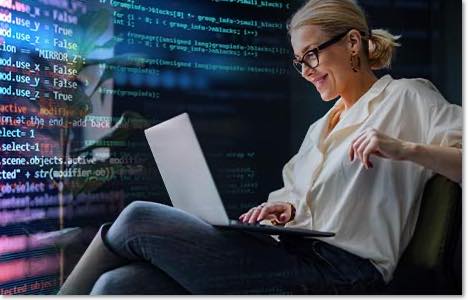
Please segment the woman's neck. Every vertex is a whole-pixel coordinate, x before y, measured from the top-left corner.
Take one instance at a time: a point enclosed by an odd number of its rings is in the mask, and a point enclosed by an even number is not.
[[[345,108],[345,111],[352,107],[371,87],[377,80],[377,78],[373,72],[369,71],[364,73],[363,75],[359,75],[354,78],[353,79],[348,86],[348,90],[341,94],[341,100],[344,104]]]

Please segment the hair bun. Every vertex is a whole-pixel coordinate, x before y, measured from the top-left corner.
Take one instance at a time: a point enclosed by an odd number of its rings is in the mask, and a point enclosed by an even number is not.
[[[401,46],[397,41],[401,36],[395,36],[385,30],[381,29],[373,29],[369,38],[369,64],[371,69],[378,70],[376,69],[390,68],[393,55],[396,47]]]

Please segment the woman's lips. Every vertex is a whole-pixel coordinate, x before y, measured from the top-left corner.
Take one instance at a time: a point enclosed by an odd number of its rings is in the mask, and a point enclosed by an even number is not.
[[[313,81],[314,84],[318,89],[324,85],[326,80],[328,76],[328,74],[326,74],[324,75],[320,77],[319,77]]]

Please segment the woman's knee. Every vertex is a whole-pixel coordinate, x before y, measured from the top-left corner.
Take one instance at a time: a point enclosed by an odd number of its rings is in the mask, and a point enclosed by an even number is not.
[[[127,206],[121,213],[109,230],[107,234],[107,240],[112,244],[117,244],[116,248],[121,248],[123,244],[129,241],[137,239],[141,237],[153,236],[155,235],[164,237],[177,235],[183,239],[182,233],[187,238],[192,235],[200,235],[209,233],[213,228],[200,220],[178,209],[165,205],[157,203],[141,201],[134,201]]]
[[[121,294],[126,291],[122,291],[122,278],[121,278],[123,274],[120,274],[119,269],[115,269],[102,274],[95,283],[91,292],[91,295],[104,295]]]
[[[147,212],[150,208],[151,204],[155,204],[154,203],[143,201],[134,201],[125,207],[120,214],[118,218],[119,221],[124,222],[133,222]]]
[[[111,239],[117,237],[124,237],[129,238],[145,232],[152,232],[160,230],[162,224],[167,224],[171,214],[171,207],[157,203],[145,201],[134,201],[124,208],[111,227],[108,233]]]
[[[168,208],[167,206],[157,203],[145,201],[134,201],[124,208],[114,223],[116,223],[125,228],[133,227],[136,224],[140,224],[146,222],[153,222],[159,219],[165,215],[160,212]]]

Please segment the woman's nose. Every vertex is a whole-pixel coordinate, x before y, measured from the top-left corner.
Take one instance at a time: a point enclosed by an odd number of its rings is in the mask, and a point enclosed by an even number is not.
[[[305,64],[302,64],[302,76],[305,78],[309,76],[313,73],[315,72],[315,68],[311,68]]]

